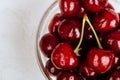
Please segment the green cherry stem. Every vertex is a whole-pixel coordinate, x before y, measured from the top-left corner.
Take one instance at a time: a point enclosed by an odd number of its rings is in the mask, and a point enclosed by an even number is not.
[[[98,36],[96,32],[89,19],[87,15],[88,14],[85,14],[82,21],[82,25],[81,34],[79,42],[77,46],[74,50],[74,53],[78,53],[79,49],[80,45],[81,46],[83,38],[84,33],[85,23],[86,21],[88,23],[95,37],[99,48],[102,49],[103,49],[103,48],[99,40]]]
[[[80,40],[77,46],[74,50],[74,53],[78,53],[79,49],[79,48],[81,45],[83,38],[85,25],[85,18],[83,18],[82,22],[82,26],[81,33]]]
[[[102,49],[103,49],[103,48],[100,42],[97,34],[90,21],[86,13],[84,16],[84,17],[87,22],[89,25],[91,29],[92,30],[97,42],[99,48]]]

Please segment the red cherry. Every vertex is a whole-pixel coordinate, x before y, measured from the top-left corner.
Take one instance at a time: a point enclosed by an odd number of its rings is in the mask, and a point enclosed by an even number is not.
[[[94,15],[93,21],[93,25],[96,31],[99,32],[107,32],[112,30],[118,27],[119,22],[119,18],[118,14],[113,11],[115,10],[110,9],[106,9],[96,15],[95,17]]]
[[[120,54],[116,54],[115,56],[114,67],[120,66]]]
[[[77,74],[73,72],[62,72],[62,73],[58,75],[57,80],[82,80],[80,76]]]
[[[79,70],[79,74],[84,77],[88,79],[93,78],[96,76],[96,71],[95,73],[94,69],[92,69],[85,61],[84,64],[83,62],[81,66],[80,64]]]
[[[61,12],[64,16],[68,17],[75,16],[80,6],[80,1],[78,0],[60,0],[60,6],[59,4]]]
[[[49,73],[53,75],[58,75],[59,72],[60,74],[60,70],[56,69],[52,63],[51,60],[48,60],[46,64],[46,69],[48,72]]]
[[[74,52],[73,51],[71,47],[68,43],[59,43],[54,49],[52,53],[51,58],[53,64],[57,69],[68,70],[75,68],[78,64],[78,59]]]
[[[39,43],[40,48],[45,56],[50,57],[50,56],[52,52],[52,51],[57,44],[58,44],[58,40],[57,39],[53,34],[48,33],[43,36],[42,37]]]
[[[55,15],[52,19],[48,27],[50,33],[57,33],[57,29],[59,25],[62,21],[64,18],[62,15],[62,14],[59,13]]]
[[[105,7],[107,8],[115,10],[114,9],[114,8],[109,2],[107,6]]]
[[[84,7],[88,10],[92,12],[98,12],[104,9],[108,4],[108,0],[82,0],[83,2]]]
[[[120,53],[120,30],[119,29],[117,30],[112,32],[108,34],[106,38],[106,42],[107,46],[116,52]]]
[[[79,19],[83,18],[84,14],[87,12],[85,8],[81,6],[78,11],[76,15],[76,17],[81,18]]]
[[[114,61],[114,56],[115,58],[114,52],[109,50],[104,50],[96,48],[92,48],[88,53],[87,59],[88,63],[89,64],[91,68],[93,68],[95,72],[100,74],[103,73],[104,73],[110,70],[113,65]]]
[[[59,25],[58,29],[58,33],[60,37],[63,41],[72,42],[78,41],[80,37],[81,33],[80,30],[81,32],[81,24],[78,20],[72,19],[67,20],[69,19],[65,20]]]

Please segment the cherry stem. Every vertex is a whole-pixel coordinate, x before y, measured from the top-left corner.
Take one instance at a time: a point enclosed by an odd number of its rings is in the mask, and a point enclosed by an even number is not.
[[[85,25],[85,18],[83,18],[82,22],[82,26],[81,33],[80,40],[77,46],[74,50],[74,53],[78,53],[79,49],[79,48],[81,45],[83,38]]]
[[[102,49],[103,49],[102,45],[101,45],[100,41],[96,32],[89,19],[86,13],[84,16],[85,19],[89,25],[95,37],[99,48]]]
[[[86,21],[88,23],[95,37],[99,48],[102,49],[103,49],[102,45],[101,45],[100,41],[96,32],[89,19],[87,15],[88,14],[85,14],[82,21],[82,25],[81,34],[79,42],[77,46],[74,50],[74,54],[75,52],[77,54],[79,50],[80,45],[81,46],[83,38],[84,33],[85,23]]]

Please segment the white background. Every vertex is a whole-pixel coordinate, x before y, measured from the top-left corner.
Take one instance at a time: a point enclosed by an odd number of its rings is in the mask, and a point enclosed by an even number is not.
[[[38,65],[37,63],[36,56],[35,42],[36,34],[38,27],[40,21],[42,16],[45,11],[50,5],[54,0],[0,0],[0,80],[45,80],[42,75]],[[117,4],[116,9],[116,10],[120,11],[120,9]],[[114,2],[116,0],[110,0]]]
[[[0,80],[45,80],[42,75],[38,65],[37,63],[36,56],[35,42],[36,34],[38,27],[40,21],[43,14],[48,7],[54,1],[52,0],[0,0]]]

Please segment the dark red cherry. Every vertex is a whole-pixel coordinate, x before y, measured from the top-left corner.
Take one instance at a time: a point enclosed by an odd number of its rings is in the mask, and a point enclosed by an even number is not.
[[[95,16],[94,15],[93,21],[93,25],[95,29],[97,32],[101,32],[102,33],[103,32],[107,32],[112,30],[118,27],[119,22],[119,18],[118,14],[113,11],[115,10],[110,9],[106,9],[102,11]]]
[[[116,54],[115,57],[114,66],[117,67],[115,66],[120,66],[120,54]]]
[[[54,49],[52,53],[51,58],[53,64],[57,69],[68,70],[75,68],[78,64],[78,59],[74,52],[73,51],[71,47],[68,43],[59,43]]]
[[[114,11],[114,7],[109,3],[108,4],[105,8],[113,9]]]
[[[120,80],[120,69],[118,70],[116,70],[112,71],[108,78],[108,80]]]
[[[112,32],[108,34],[106,38],[106,42],[107,46],[116,52],[120,53],[120,29],[117,30]]]
[[[46,69],[48,72],[49,73],[56,76],[56,74],[57,76],[59,72],[60,74],[60,70],[56,69],[51,61],[52,60],[48,60],[46,64]]]
[[[84,7],[88,10],[92,12],[98,12],[104,9],[108,4],[108,0],[82,0],[83,2]]]
[[[62,15],[62,14],[59,13],[55,15],[54,16],[50,22],[49,26],[48,27],[50,33],[57,33],[57,30],[59,25],[62,21],[64,18]]]
[[[105,50],[97,48],[93,48],[88,52],[87,61],[91,68],[93,68],[96,73],[101,74],[106,72],[110,70],[114,63],[114,60],[115,56],[113,51],[109,50]]]
[[[76,15],[76,17],[81,18],[79,19],[83,18],[84,14],[87,13],[86,9],[82,6],[81,6],[78,11]]]
[[[79,70],[79,74],[85,78],[90,79],[90,78],[94,78],[96,75],[96,71],[95,73],[94,69],[92,69],[85,61],[84,64],[83,62],[81,66],[80,64]]]
[[[78,0],[60,0],[60,6],[59,4],[61,12],[64,16],[68,17],[75,16],[80,6],[80,1]]]
[[[57,44],[58,44],[58,40],[57,39],[53,34],[48,33],[44,35],[43,35],[39,43],[40,48],[45,56],[50,57],[50,56],[52,52],[52,51]]]
[[[77,73],[71,72],[65,71],[67,72],[63,72],[58,75],[57,80],[83,80],[81,78]]]
[[[65,20],[59,25],[58,29],[58,33],[60,37],[63,41],[72,42],[78,41],[80,37],[81,33],[81,24],[78,20],[72,19],[67,20],[69,19]]]

